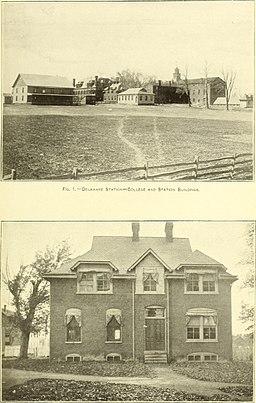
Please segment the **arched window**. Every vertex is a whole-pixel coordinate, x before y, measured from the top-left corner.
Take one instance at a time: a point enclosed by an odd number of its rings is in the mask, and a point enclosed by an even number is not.
[[[107,336],[107,341],[111,341],[113,342],[117,341],[121,341],[121,310],[119,309],[108,309],[106,312],[106,326],[107,332],[106,330]]]
[[[69,342],[81,342],[81,309],[71,308],[66,311],[65,319],[66,329],[66,341]]]

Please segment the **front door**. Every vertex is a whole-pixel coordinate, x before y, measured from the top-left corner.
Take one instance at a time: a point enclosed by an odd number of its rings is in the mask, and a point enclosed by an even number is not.
[[[165,312],[164,308],[160,307],[151,307],[146,309],[145,322],[145,351],[165,351]]]

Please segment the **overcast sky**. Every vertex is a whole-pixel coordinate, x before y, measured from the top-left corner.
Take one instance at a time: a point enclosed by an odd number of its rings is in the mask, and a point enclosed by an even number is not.
[[[22,223],[3,223],[2,261],[3,273],[5,272],[6,259],[8,255],[8,263],[11,274],[15,274],[21,264],[28,264],[32,262],[36,251],[40,250],[44,250],[47,245],[53,246],[64,240],[68,240],[73,250],[73,257],[82,254],[90,249],[93,235],[116,235],[131,236],[131,222],[97,222],[93,223],[83,222],[76,223],[72,222],[56,222],[26,223]],[[253,294],[240,288],[242,283],[245,278],[249,268],[241,263],[241,260],[247,256],[248,251],[245,238],[246,226],[245,222],[225,222],[174,222],[174,237],[188,237],[191,242],[192,250],[198,249],[225,265],[228,269],[229,273],[239,276],[239,280],[234,283],[232,287],[233,291],[233,330],[234,334],[243,333],[246,326],[242,324],[238,319],[241,308],[242,301],[248,302],[252,302]],[[164,222],[141,222],[140,236],[165,236],[164,231]],[[11,299],[9,294],[3,289],[2,304],[7,304],[11,309]]]
[[[187,65],[190,78],[202,77],[206,59],[209,67],[209,76],[221,75],[223,69],[236,71],[237,75],[236,87],[239,92],[253,92],[253,1],[201,2],[154,2],[131,3],[109,2],[105,3],[69,2],[3,3],[3,43],[4,70],[3,91],[9,92],[18,72],[57,75],[79,79],[92,77],[96,74],[109,77],[114,76],[117,72],[127,68],[149,75],[154,75],[159,79],[171,80],[174,67],[179,66],[183,72]]]

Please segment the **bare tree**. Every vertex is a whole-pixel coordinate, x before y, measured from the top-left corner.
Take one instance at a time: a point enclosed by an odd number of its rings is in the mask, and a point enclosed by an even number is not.
[[[205,61],[204,70],[204,75],[205,91],[205,105],[206,109],[209,109],[209,102],[208,95],[209,97],[208,90],[208,65],[207,61]]]
[[[236,77],[236,73],[232,71],[227,72],[229,71],[222,70],[222,78],[224,82],[225,93],[226,107],[227,112],[229,109],[229,103],[234,85],[234,84]]]
[[[185,70],[184,79],[184,83],[183,87],[188,99],[188,106],[190,107],[192,106],[191,102],[190,93],[190,88],[188,76],[188,69],[186,66]]]
[[[153,76],[145,76],[141,73],[139,72],[131,71],[128,69],[117,73],[117,76],[122,85],[124,89],[143,87],[152,84],[156,83],[156,78]]]
[[[27,358],[30,334],[33,332],[38,332],[47,326],[47,321],[49,314],[49,284],[43,277],[43,275],[59,267],[64,261],[68,260],[71,253],[69,245],[65,241],[51,249],[48,246],[45,251],[37,252],[33,263],[29,265],[20,265],[18,272],[11,280],[8,275],[4,281],[8,289],[12,295],[12,303],[15,309],[13,320],[14,325],[21,331],[20,358]]]
[[[241,287],[249,290],[249,289],[253,290],[255,286],[255,266],[254,255],[255,233],[255,223],[248,223],[246,229],[245,236],[247,247],[242,260],[241,263],[249,267],[247,275]],[[250,304],[243,303],[241,309],[240,316],[240,320],[244,323],[248,323],[247,331],[249,335],[253,336],[254,321],[254,305]]]

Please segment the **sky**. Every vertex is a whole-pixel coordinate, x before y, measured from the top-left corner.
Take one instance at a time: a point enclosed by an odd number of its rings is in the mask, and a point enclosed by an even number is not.
[[[48,246],[52,247],[65,240],[70,244],[73,258],[89,250],[91,246],[93,236],[104,235],[131,236],[131,222],[3,222],[2,227],[2,273],[5,274],[7,261],[11,277],[16,273],[21,264],[26,265],[33,261],[36,251],[43,250]],[[200,222],[176,221],[174,225],[174,237],[189,237],[191,244],[192,250],[199,250],[217,260],[225,266],[230,274],[238,276],[238,280],[232,285],[233,334],[244,333],[246,327],[239,319],[242,302],[252,303],[253,297],[253,290],[241,289],[242,284],[246,277],[249,267],[241,263],[248,253],[245,234],[247,226],[246,222]],[[165,222],[156,222],[146,221],[140,223],[140,236],[165,236],[164,229]],[[6,304],[11,310],[11,297],[3,285],[2,294],[2,305]]]
[[[253,80],[253,1],[189,2],[142,2],[138,3],[128,2],[47,2],[6,2],[2,4],[3,34],[3,92],[10,92],[15,79],[19,73],[31,73],[56,75],[79,79],[90,78],[96,75],[108,77],[115,76],[117,72],[126,69],[140,72],[146,75],[154,75],[157,79],[171,80],[174,69],[177,65],[183,73],[188,67],[188,78],[203,77],[206,60],[208,67],[208,76],[220,76],[223,70],[236,72],[236,91],[240,93],[253,92],[254,87]]]

